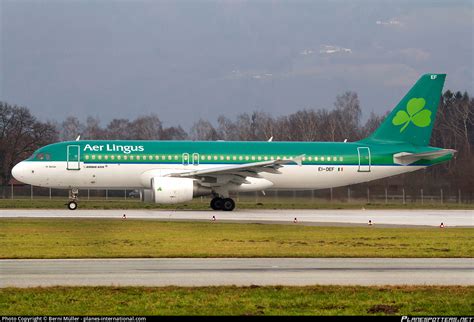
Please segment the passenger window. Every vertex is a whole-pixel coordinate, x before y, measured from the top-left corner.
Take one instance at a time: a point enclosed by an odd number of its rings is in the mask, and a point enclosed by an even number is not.
[[[44,154],[42,153],[38,153],[36,157],[37,160],[44,160]]]

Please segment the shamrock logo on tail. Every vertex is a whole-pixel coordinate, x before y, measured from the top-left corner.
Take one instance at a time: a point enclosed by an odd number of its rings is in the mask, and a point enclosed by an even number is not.
[[[407,111],[398,111],[392,121],[392,124],[396,126],[404,124],[404,126],[400,129],[400,133],[404,131],[408,125],[412,122],[415,126],[420,127],[425,127],[431,125],[431,111],[427,109],[424,109],[426,102],[424,98],[413,98],[408,101],[407,106]]]

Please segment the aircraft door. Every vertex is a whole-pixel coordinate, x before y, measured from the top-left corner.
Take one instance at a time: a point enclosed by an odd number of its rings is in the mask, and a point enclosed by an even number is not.
[[[71,145],[67,146],[67,170],[80,170],[80,147],[77,145]]]
[[[184,166],[188,166],[190,161],[189,158],[189,153],[184,153],[182,154],[182,158],[183,162],[182,160]]]
[[[198,166],[199,164],[199,153],[193,153],[193,164],[194,166]]]
[[[358,152],[359,164],[358,172],[370,172],[371,162],[371,158],[370,149],[367,147],[359,147],[357,148]]]

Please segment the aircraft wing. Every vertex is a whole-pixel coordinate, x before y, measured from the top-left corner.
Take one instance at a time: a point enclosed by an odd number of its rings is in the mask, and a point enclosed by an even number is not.
[[[289,159],[281,159],[257,162],[235,165],[223,166],[219,167],[196,170],[174,173],[167,174],[167,176],[178,177],[191,177],[195,178],[225,176],[237,176],[241,178],[250,177],[260,178],[259,173],[264,172],[279,174],[278,168],[284,165],[293,163],[301,166],[303,155]]]
[[[403,152],[397,153],[393,155],[394,163],[404,165],[408,165],[422,159],[429,160],[435,159],[449,154],[453,154],[458,151],[451,149],[442,149],[440,150],[432,151],[428,152],[416,153]]]

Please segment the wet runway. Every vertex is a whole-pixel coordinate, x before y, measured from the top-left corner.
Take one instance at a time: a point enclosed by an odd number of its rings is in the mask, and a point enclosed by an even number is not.
[[[438,226],[442,223],[447,227],[461,226],[466,227],[474,227],[474,210],[366,210],[362,209],[338,210],[250,210],[246,209],[229,212],[206,210],[201,211],[181,210],[177,211],[171,210],[78,210],[74,211],[57,209],[52,210],[44,209],[0,209],[0,218],[13,217],[41,218],[45,217],[64,218],[121,218],[125,214],[127,218],[169,220],[212,220],[213,215],[219,221],[266,223],[293,223],[295,219],[301,224],[331,224],[344,225],[348,224],[367,225],[369,220],[375,225],[418,226]]]
[[[474,260],[446,258],[422,259],[352,258],[251,258],[237,259],[233,258],[193,259],[177,258],[173,259],[66,259],[26,260],[0,260],[0,287],[22,287],[62,285],[67,286],[163,286],[174,285],[178,286],[253,285],[308,285],[323,284],[346,285],[474,285]]]

